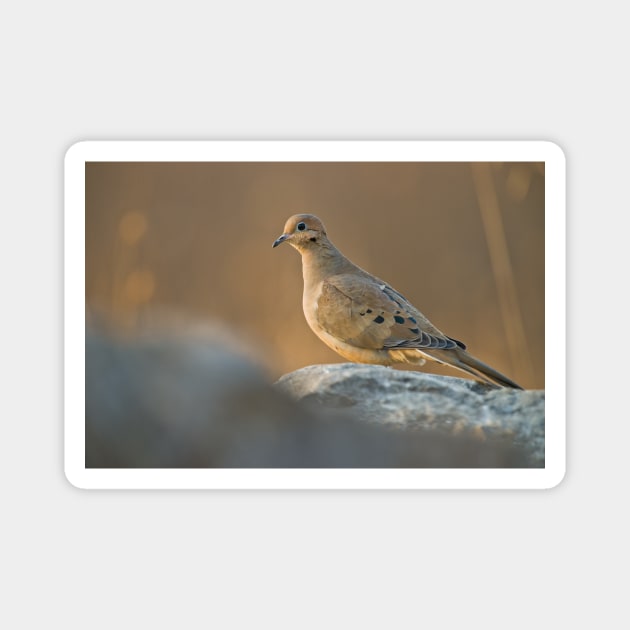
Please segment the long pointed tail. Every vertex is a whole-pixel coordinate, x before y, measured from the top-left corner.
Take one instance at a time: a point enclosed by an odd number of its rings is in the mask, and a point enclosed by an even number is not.
[[[468,373],[483,382],[504,387],[519,389],[523,389],[522,387],[490,366],[477,359],[462,349],[458,348],[453,350],[434,350],[430,351],[431,358],[434,358],[440,362],[456,368]],[[429,355],[429,351],[425,351],[425,355]]]

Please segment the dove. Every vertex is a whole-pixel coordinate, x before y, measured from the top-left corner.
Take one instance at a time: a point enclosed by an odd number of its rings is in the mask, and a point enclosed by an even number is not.
[[[468,353],[464,343],[445,334],[435,326],[396,289],[348,260],[329,240],[323,222],[312,214],[296,214],[287,220],[282,234],[272,244],[273,249],[286,241],[301,254],[304,285],[303,294],[303,311],[309,327],[326,345],[344,358],[352,362],[390,366],[404,363],[422,367],[428,360],[455,368],[488,385],[522,389],[518,384]]]

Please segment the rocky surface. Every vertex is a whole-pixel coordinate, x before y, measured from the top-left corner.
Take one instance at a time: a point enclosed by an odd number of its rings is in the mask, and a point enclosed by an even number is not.
[[[336,467],[386,468],[391,467],[519,467],[541,465],[533,456],[531,445],[542,439],[542,401],[539,393],[490,393],[464,381],[347,364],[306,368],[283,377],[277,386],[272,386],[264,371],[213,336],[160,334],[138,339],[123,339],[89,329],[86,339],[86,466],[100,468],[125,467]],[[511,408],[524,416],[520,423],[512,423],[515,439],[505,439],[508,422],[500,419]],[[527,419],[521,402],[528,396],[540,419]],[[465,430],[473,423],[482,427],[482,434]],[[459,405],[464,401],[474,417],[473,421]],[[416,390],[418,377],[426,384],[425,391]],[[498,429],[501,439],[486,438]],[[524,429],[530,423],[529,438]]]
[[[394,427],[408,432],[429,431],[454,436],[468,435],[490,444],[509,444],[523,450],[530,466],[544,466],[544,438],[545,418],[544,391],[526,391],[503,388],[492,388],[472,380],[399,370],[378,366],[343,363],[339,364],[309,366],[283,376],[277,383],[278,388],[314,409],[345,410],[369,423]]]

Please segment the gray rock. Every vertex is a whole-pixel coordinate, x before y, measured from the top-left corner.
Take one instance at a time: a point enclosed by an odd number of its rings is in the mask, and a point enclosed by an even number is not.
[[[409,432],[427,431],[453,436],[468,435],[489,444],[511,445],[525,452],[528,466],[544,468],[544,391],[528,391],[492,388],[472,380],[399,370],[378,366],[347,363],[309,366],[283,376],[276,384],[279,389],[315,409],[345,410],[369,423],[393,427]]]
[[[264,371],[244,356],[234,352],[234,345],[221,334],[160,332],[141,338],[121,338],[88,328],[86,339],[86,467],[93,468],[204,468],[259,467],[294,468],[489,467],[521,467],[531,465],[524,450],[509,444],[490,444],[464,432],[454,436],[430,428],[422,432],[399,431],[396,423],[365,422],[365,418],[378,416],[369,412],[369,404],[359,405],[351,399],[335,398],[335,407],[298,401],[270,383]],[[346,366],[322,367],[299,371],[311,377],[303,379],[303,388],[318,396],[312,385],[325,382],[314,375],[349,370]],[[284,378],[284,382],[300,382],[295,373]],[[389,417],[396,418],[392,408]]]

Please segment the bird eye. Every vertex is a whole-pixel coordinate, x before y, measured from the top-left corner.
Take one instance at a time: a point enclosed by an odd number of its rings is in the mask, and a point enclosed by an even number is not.
[[[297,229],[300,231],[304,231],[306,228],[306,226],[304,222],[301,222],[297,224]]]

